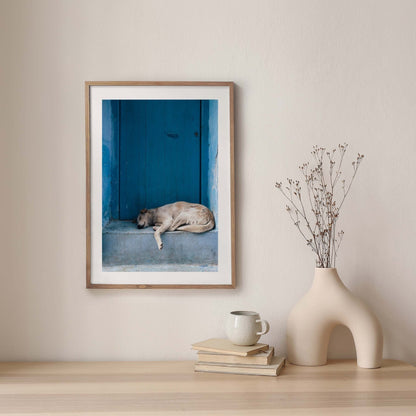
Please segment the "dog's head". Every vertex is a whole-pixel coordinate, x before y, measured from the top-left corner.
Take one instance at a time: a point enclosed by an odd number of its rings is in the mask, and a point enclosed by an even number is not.
[[[151,225],[152,217],[152,215],[150,211],[146,209],[142,209],[140,212],[138,217],[137,218],[137,227],[140,229],[145,228]]]

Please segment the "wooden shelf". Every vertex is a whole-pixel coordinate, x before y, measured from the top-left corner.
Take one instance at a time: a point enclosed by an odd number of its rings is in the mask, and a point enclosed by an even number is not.
[[[219,415],[367,415],[416,415],[416,368],[403,362],[392,360],[385,360],[382,368],[374,370],[358,368],[353,360],[338,360],[321,367],[301,367],[288,365],[279,377],[242,376],[202,373],[193,373],[193,362],[92,362],[0,363],[0,414],[51,415],[122,415],[151,414],[176,415],[181,414],[214,416]]]

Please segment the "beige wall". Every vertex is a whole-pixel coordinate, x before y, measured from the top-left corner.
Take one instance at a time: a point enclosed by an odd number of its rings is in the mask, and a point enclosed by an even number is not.
[[[344,282],[370,304],[381,320],[385,336],[385,356],[416,362],[415,294],[416,290],[415,220],[416,92],[416,1],[226,1],[222,0],[130,1],[0,1],[1,76],[1,184],[2,266],[0,298],[0,360],[80,360],[193,359],[190,343],[209,337],[223,335],[223,318],[227,311],[241,308],[258,310],[273,326],[265,340],[285,350],[284,332],[288,311],[310,285],[314,266],[313,257],[288,221],[281,197],[273,187],[275,179],[297,174],[297,164],[307,158],[312,144],[332,145],[346,141],[350,143],[351,153],[362,152],[366,156],[342,218],[345,234],[338,267]],[[236,134],[237,290],[215,290],[106,291],[85,289],[85,231],[84,80],[233,80],[236,84]],[[331,356],[353,356],[353,344],[347,331],[340,329],[331,338]]]

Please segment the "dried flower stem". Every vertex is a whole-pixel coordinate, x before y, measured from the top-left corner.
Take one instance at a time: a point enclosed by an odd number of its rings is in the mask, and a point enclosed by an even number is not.
[[[340,211],[351,188],[361,162],[364,156],[359,154],[352,163],[353,169],[352,175],[348,182],[345,178],[341,180],[342,185],[339,205],[336,201],[337,186],[342,176],[341,170],[348,144],[338,145],[338,149],[327,151],[322,147],[314,146],[312,153],[314,163],[312,168],[308,162],[299,167],[306,185],[308,206],[305,206],[302,196],[302,190],[299,180],[287,179],[287,186],[283,187],[282,182],[276,182],[275,186],[279,189],[288,202],[286,208],[295,226],[315,254],[317,267],[335,267],[338,250],[344,234],[342,230],[337,233],[336,226]],[[337,150],[339,155],[338,163],[336,162]]]

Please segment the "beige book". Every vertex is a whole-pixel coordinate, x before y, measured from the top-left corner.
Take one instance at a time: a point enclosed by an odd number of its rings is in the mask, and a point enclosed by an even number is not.
[[[219,363],[236,364],[269,365],[274,354],[274,347],[269,347],[268,351],[261,351],[253,355],[245,356],[246,357],[229,354],[211,352],[201,351],[198,352],[198,358],[199,362]]]
[[[196,372],[226,373],[230,374],[251,375],[278,376],[285,364],[285,357],[273,357],[270,365],[262,365],[226,364],[206,363],[196,362],[194,368]]]
[[[270,347],[266,344],[257,344],[250,346],[240,346],[232,344],[228,339],[216,339],[210,339],[192,345],[192,349],[200,351],[216,352],[241,356],[246,356],[255,354],[261,351],[266,351]]]

